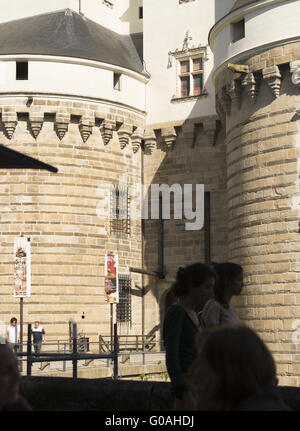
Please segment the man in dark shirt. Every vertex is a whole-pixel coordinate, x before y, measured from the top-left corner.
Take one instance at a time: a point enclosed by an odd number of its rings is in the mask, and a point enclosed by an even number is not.
[[[35,353],[38,354],[41,352],[41,347],[43,342],[44,344],[45,340],[45,332],[43,328],[40,325],[39,321],[35,321],[34,328],[32,328],[33,342]],[[37,358],[39,358],[38,355]]]

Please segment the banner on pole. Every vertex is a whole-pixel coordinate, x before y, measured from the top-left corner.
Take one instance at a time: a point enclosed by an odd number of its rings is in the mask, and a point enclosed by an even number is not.
[[[118,255],[111,252],[105,255],[105,293],[104,291],[105,298],[106,303],[119,303],[119,297],[118,274]]]
[[[19,298],[30,297],[31,279],[31,264],[30,241],[24,237],[14,238],[14,291],[13,296]]]

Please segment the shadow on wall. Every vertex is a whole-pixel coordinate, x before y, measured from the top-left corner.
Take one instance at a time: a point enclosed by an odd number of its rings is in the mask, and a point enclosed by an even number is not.
[[[171,148],[167,146],[160,130],[154,130],[156,138],[156,148],[152,154],[147,154],[147,148],[144,155],[144,183],[150,185],[147,191],[148,197],[149,219],[144,221],[145,229],[145,238],[144,268],[149,271],[156,272],[163,271],[164,279],[149,277],[147,284],[148,295],[152,293],[159,308],[159,317],[162,324],[165,315],[167,294],[173,281],[179,266],[184,266],[197,262],[207,262],[207,249],[209,248],[210,259],[218,262],[226,259],[227,254],[226,247],[227,232],[226,163],[225,132],[216,114],[207,116],[203,109],[203,100],[209,94],[198,97],[193,108],[187,117],[182,119],[181,125],[175,127],[176,139]],[[200,229],[192,230],[187,230],[187,223],[196,223],[196,218],[192,219],[186,214],[184,206],[186,197],[176,194],[177,200],[182,203],[181,217],[174,219],[174,194],[170,193],[170,218],[163,220],[151,219],[151,188],[153,184],[158,185],[164,184],[169,186],[180,185],[182,193],[186,184],[192,185],[193,191],[193,205],[192,210],[200,213],[200,206],[196,200],[196,185],[204,185],[204,191],[210,195],[210,212],[207,216],[210,220],[210,226],[207,224]],[[205,229],[210,229],[210,241],[208,241]],[[207,80],[211,82],[211,75]],[[209,85],[211,93],[213,88]],[[145,327],[147,328],[147,315]],[[202,208],[204,214],[206,208]]]

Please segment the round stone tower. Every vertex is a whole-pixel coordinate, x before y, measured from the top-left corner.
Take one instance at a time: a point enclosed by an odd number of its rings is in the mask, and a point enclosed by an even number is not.
[[[299,123],[300,90],[299,86],[300,56],[299,27],[300,1],[263,0],[259,1],[238,0],[229,13],[216,23],[210,33],[210,44],[215,56],[215,65],[213,75],[216,90],[217,110],[226,130],[227,168],[229,259],[242,264],[246,275],[244,293],[236,302],[236,306],[244,322],[258,331],[275,356],[279,377],[281,384],[300,385],[300,363],[298,331],[300,320],[300,254],[299,205],[300,201],[299,186],[299,150],[300,144]]]
[[[104,270],[105,254],[112,250],[119,255],[119,273],[129,275],[129,267],[141,267],[141,222],[135,219],[125,229],[112,226],[110,216],[110,204],[104,204],[103,185],[118,185],[122,176],[129,186],[141,182],[141,142],[143,137],[145,116],[145,85],[149,78],[143,70],[143,64],[130,36],[116,33],[69,9],[65,9],[0,24],[0,36],[2,40],[0,51],[0,102],[1,120],[0,143],[56,167],[59,173],[30,170],[3,170],[0,175],[1,202],[0,217],[1,247],[1,302],[0,306],[1,320],[7,323],[12,316],[19,315],[19,303],[13,296],[13,239],[22,235],[31,239],[31,297],[24,300],[24,323],[40,320],[48,335],[48,341],[68,335],[67,321],[72,318],[80,323],[78,330],[89,335],[96,342],[100,333],[109,334],[110,308],[104,301]],[[132,297],[132,306],[137,308],[132,323],[133,330],[141,334],[138,299]]]

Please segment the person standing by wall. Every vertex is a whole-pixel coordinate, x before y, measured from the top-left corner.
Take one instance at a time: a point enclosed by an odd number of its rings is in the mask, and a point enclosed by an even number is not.
[[[10,319],[10,324],[7,328],[6,333],[6,342],[10,344],[14,351],[17,352],[19,348],[20,340],[20,332],[19,327],[17,324],[17,319],[14,317]]]
[[[44,328],[40,326],[40,322],[39,321],[35,321],[34,326],[32,329],[33,342],[35,353],[38,355],[41,351],[42,343],[45,343],[45,332]],[[37,356],[38,359],[39,356]]]
[[[197,352],[195,343],[196,335],[201,329],[200,322],[196,310],[203,307],[206,302],[213,294],[215,279],[213,271],[206,265],[199,263],[195,263],[184,268],[180,267],[177,272],[176,280],[172,287],[173,294],[178,298],[178,302],[169,306],[165,317],[163,329],[163,335],[166,352],[166,365],[171,380],[173,393],[175,397],[175,410],[183,410],[185,406],[189,405],[191,395],[187,372],[196,357]]]
[[[202,311],[201,316],[205,327],[216,326],[224,324],[235,324],[237,325],[241,323],[240,319],[236,312],[230,303],[233,296],[236,296],[241,294],[243,287],[243,268],[235,263],[228,262],[224,263],[215,264],[213,269],[216,275],[215,294],[215,298],[208,301]]]

